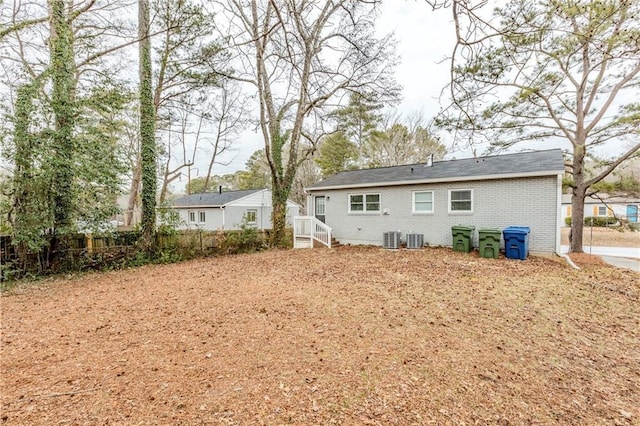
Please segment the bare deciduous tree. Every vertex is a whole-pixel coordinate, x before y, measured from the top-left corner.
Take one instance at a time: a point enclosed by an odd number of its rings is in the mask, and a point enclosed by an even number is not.
[[[155,55],[157,70],[154,89],[154,103],[156,114],[156,122],[161,150],[161,177],[160,202],[164,201],[168,193],[169,185],[185,173],[190,174],[205,135],[209,133],[211,103],[206,100],[215,97],[221,84],[219,70],[226,70],[227,66],[223,62],[225,56],[221,49],[219,41],[214,38],[215,21],[214,15],[207,10],[206,5],[194,1],[174,0],[161,0],[154,4],[155,20],[153,27],[155,32],[159,33]],[[175,156],[177,151],[181,151],[181,155]],[[223,150],[220,144],[218,150]]]
[[[374,22],[379,1],[328,0],[271,0],[255,1],[227,0],[222,5],[230,21],[229,35],[236,60],[241,64],[233,77],[253,85],[257,91],[259,103],[259,123],[265,142],[265,153],[270,167],[273,193],[272,244],[279,245],[284,241],[286,203],[299,165],[311,153],[323,132],[321,123],[337,102],[338,97],[349,92],[376,93],[381,98],[387,95],[390,99],[398,94],[392,74],[395,58],[393,54],[394,42],[390,35],[379,40],[375,34]]]
[[[231,148],[238,133],[245,125],[247,111],[245,107],[246,103],[246,98],[241,93],[237,84],[229,79],[225,79],[221,84],[218,97],[214,98],[207,109],[207,118],[211,121],[213,134],[208,139],[208,145],[205,149],[210,157],[207,171],[205,176],[204,189],[209,188],[209,182],[212,175],[214,164],[220,164],[220,156],[226,152]]]

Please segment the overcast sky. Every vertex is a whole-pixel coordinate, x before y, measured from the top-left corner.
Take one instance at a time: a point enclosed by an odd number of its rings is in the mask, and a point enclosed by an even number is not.
[[[446,103],[444,99],[442,106],[440,102],[441,93],[448,85],[450,65],[448,59],[453,49],[455,36],[450,8],[442,10],[432,11],[425,0],[389,0],[382,3],[378,26],[379,37],[393,32],[398,42],[397,53],[400,58],[400,63],[396,69],[396,80],[403,88],[403,100],[397,108],[397,112],[404,115],[421,112],[426,120],[432,120]],[[264,146],[260,130],[243,132],[231,152],[224,159],[230,163],[226,166],[215,165],[213,173],[220,175],[245,169],[245,163],[252,153]],[[536,143],[535,149],[570,148],[567,140],[550,138]],[[602,147],[594,152],[604,157],[618,154],[626,147],[613,143]],[[465,150],[450,151],[446,158],[465,158],[473,155],[473,151],[469,147]],[[443,143],[450,149],[451,141],[448,134],[439,134]],[[478,155],[483,155],[487,145],[474,146]],[[504,0],[494,0],[484,8],[489,14],[496,1],[500,3]],[[175,184],[175,190],[182,190],[185,182]],[[207,167],[200,166],[196,175],[203,173]],[[519,145],[513,149],[517,151],[527,148],[523,145]],[[617,108],[612,108],[610,114],[614,115]],[[634,99],[621,99],[628,103]]]
[[[396,79],[403,87],[403,101],[399,108],[401,113],[410,113],[414,111],[422,111],[428,119],[434,117],[440,110],[439,94],[449,81],[449,64],[447,60],[453,48],[454,32],[450,9],[432,11],[424,1],[416,0],[383,2],[382,11],[378,24],[378,31],[382,34],[394,32],[398,41],[398,53],[402,61],[396,71]]]
[[[380,16],[378,20],[378,29],[380,36],[394,31],[398,44],[398,52],[401,62],[396,69],[396,78],[399,84],[403,86],[403,101],[398,107],[398,113],[408,114],[420,110],[429,121],[438,113],[440,106],[438,98],[443,87],[447,84],[449,77],[449,63],[441,61],[451,53],[454,36],[450,9],[434,11],[422,0],[390,0],[382,3]],[[214,174],[225,174],[244,169],[246,161],[253,152],[263,147],[263,141],[260,131],[251,130],[242,133],[232,152],[225,159],[231,163],[226,166],[218,165],[214,167]],[[200,170],[205,171],[206,167],[200,166]]]

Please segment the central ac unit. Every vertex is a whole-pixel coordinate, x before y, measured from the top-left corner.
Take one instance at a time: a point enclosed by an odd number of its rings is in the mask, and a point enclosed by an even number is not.
[[[423,234],[407,234],[406,237],[406,244],[408,249],[418,249],[424,246],[424,238]]]
[[[398,249],[400,244],[400,239],[401,233],[397,231],[392,231],[388,232],[383,232],[383,247],[386,249]]]

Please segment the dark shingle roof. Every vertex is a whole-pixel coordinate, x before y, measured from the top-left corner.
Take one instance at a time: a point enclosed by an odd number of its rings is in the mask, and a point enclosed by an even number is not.
[[[427,167],[426,163],[349,171],[339,173],[306,188],[312,190],[331,188],[342,188],[393,185],[445,181],[495,179],[510,176],[529,176],[558,174],[564,171],[563,157],[560,149],[537,151],[464,159],[433,162],[433,166]]]
[[[228,191],[220,192],[203,193],[191,194],[181,198],[174,200],[173,205],[175,207],[190,207],[195,206],[220,207],[259,191],[263,189],[253,189],[251,190]]]

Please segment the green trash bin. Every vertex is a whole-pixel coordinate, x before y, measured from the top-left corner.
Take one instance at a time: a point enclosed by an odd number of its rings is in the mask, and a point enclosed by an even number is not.
[[[465,252],[470,252],[473,246],[473,233],[476,227],[472,226],[452,226],[451,230],[452,230],[453,245],[452,246],[454,251]]]
[[[501,229],[479,229],[479,251],[480,257],[485,258],[492,258],[497,259],[499,254],[500,243]]]

